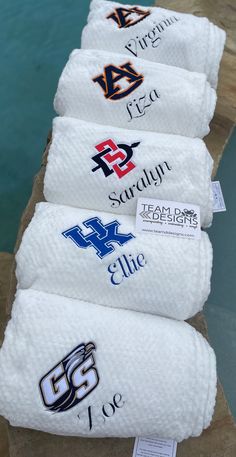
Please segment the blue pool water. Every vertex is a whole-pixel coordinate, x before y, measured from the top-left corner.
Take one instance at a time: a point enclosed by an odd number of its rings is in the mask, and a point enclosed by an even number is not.
[[[0,38],[2,53],[0,79],[0,98],[1,102],[0,119],[1,130],[0,143],[0,251],[13,251],[19,220],[31,192],[33,176],[39,169],[47,134],[51,127],[51,122],[54,115],[53,100],[60,74],[72,49],[80,46],[81,31],[86,22],[90,0],[22,0],[0,0],[1,12]],[[236,195],[232,188],[236,173],[236,132],[228,146],[217,176],[221,180],[228,210],[226,214],[215,214],[214,225],[209,231],[214,247],[214,263],[212,291],[206,311],[209,327],[210,337],[218,357],[218,370],[233,411],[236,417],[235,381],[236,377],[236,314],[235,310],[236,296],[235,278],[236,256],[235,234],[236,228],[235,204]],[[133,4],[150,5],[150,0],[128,1]]]
[[[1,130],[0,143],[0,239],[0,251],[12,251],[14,246],[20,217],[30,195],[32,187],[32,178],[39,168],[47,134],[51,127],[52,118],[55,114],[53,110],[53,100],[56,90],[59,77],[72,49],[80,47],[80,36],[88,15],[90,0],[26,0],[22,1],[18,0],[0,0],[1,21],[0,34],[0,40],[2,52],[0,79],[0,98],[1,102],[0,119]],[[140,0],[139,4],[150,5],[150,1]],[[135,4],[135,1],[130,0],[129,4]]]

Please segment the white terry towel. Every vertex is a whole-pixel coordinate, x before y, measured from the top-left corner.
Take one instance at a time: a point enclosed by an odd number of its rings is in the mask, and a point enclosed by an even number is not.
[[[156,134],[152,132],[125,130],[109,126],[104,126],[70,118],[57,117],[54,121],[53,126],[52,143],[50,147],[44,185],[44,194],[47,201],[60,204],[84,208],[108,211],[119,214],[127,214],[136,215],[137,198],[144,197],[155,198],[199,205],[201,210],[201,223],[204,228],[212,223],[213,205],[211,177],[213,161],[202,140],[164,134]]]
[[[13,309],[12,318],[8,325],[3,346],[0,352],[0,414],[6,417],[12,425],[36,429],[56,434],[95,437],[128,437],[152,435],[170,438],[180,441],[191,436],[198,436],[211,423],[216,395],[216,366],[214,352],[204,338],[194,328],[183,322],[128,311],[107,308],[45,293],[29,290],[18,291]]]
[[[73,50],[60,78],[54,104],[56,111],[59,115],[73,117],[102,124],[132,129],[137,129],[176,134],[192,137],[203,137],[209,133],[209,123],[213,116],[216,100],[216,94],[207,81],[205,75],[197,73],[192,73],[180,68],[163,65],[133,57],[99,50]]]
[[[110,1],[92,0],[90,6],[90,12],[87,26],[83,29],[82,40],[82,48],[101,49],[121,53],[125,53],[130,57],[138,57],[156,62],[184,68],[188,70],[206,74],[211,85],[216,89],[217,85],[219,67],[223,52],[226,36],[224,31],[210,22],[207,18],[202,18],[157,7],[144,7],[135,5],[126,5]]]
[[[157,314],[182,320],[188,319],[201,310],[209,294],[212,263],[212,247],[207,234],[203,232],[200,240],[181,239],[169,236],[161,236],[143,233],[135,233],[135,217],[74,208],[47,203],[41,203],[36,206],[35,214],[24,234],[22,242],[16,257],[17,265],[16,271],[19,289],[31,288],[99,304]]]

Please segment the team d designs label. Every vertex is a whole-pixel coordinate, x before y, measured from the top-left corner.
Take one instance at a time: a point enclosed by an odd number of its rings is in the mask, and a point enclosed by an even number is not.
[[[67,355],[45,375],[42,378],[39,384],[42,400],[45,406],[49,411],[61,413],[66,411],[72,408],[79,403],[93,391],[97,386],[99,382],[99,376],[95,364],[94,354],[96,347],[92,341],[86,344],[82,343],[74,349]]]
[[[170,201],[145,198],[140,198],[138,201],[136,219],[136,230],[139,232],[155,233],[160,235],[171,236],[193,239],[201,239],[200,207],[197,205],[186,203]]]

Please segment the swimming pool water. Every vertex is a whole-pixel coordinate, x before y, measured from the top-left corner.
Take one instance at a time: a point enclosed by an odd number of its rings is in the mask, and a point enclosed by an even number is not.
[[[1,102],[0,119],[1,130],[0,143],[0,251],[12,251],[14,246],[20,217],[30,195],[32,187],[32,180],[39,167],[48,131],[51,127],[52,120],[55,115],[53,108],[53,100],[56,90],[59,77],[72,49],[80,47],[80,40],[82,29],[86,23],[90,0],[36,0],[9,0],[5,2],[0,0],[1,14],[0,40],[2,52],[0,80],[0,98]],[[150,1],[140,0],[139,4],[150,5]],[[130,5],[137,2],[130,0]]]

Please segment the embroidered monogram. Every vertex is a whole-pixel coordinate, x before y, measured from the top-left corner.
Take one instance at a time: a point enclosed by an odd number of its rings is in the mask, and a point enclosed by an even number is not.
[[[119,28],[125,28],[130,27],[136,24],[144,19],[151,14],[151,10],[144,10],[138,7],[132,7],[128,8],[122,7],[120,7],[115,9],[112,13],[107,16],[107,19],[112,19],[117,24]]]
[[[92,169],[92,172],[96,172],[97,170],[102,169],[105,177],[107,177],[115,173],[119,179],[123,178],[125,176],[134,169],[135,169],[136,165],[131,161],[133,154],[133,148],[136,148],[141,142],[133,143],[131,146],[126,144],[116,144],[112,139],[108,139],[96,145],[95,147],[99,153],[92,157],[97,166]]]
[[[115,101],[122,99],[131,93],[139,87],[143,83],[144,79],[143,75],[135,71],[131,62],[127,62],[120,66],[110,65],[106,66],[103,73],[93,78],[93,82],[99,84],[102,89],[104,93],[105,98]],[[121,80],[126,87],[122,87],[122,85],[117,83],[121,82]]]
[[[126,105],[127,110],[129,114],[129,121],[130,123],[133,119],[143,117],[152,105],[154,103],[160,98],[160,95],[156,89],[153,89],[149,94],[145,94],[142,96],[134,99],[128,102]]]
[[[128,41],[125,47],[130,53],[136,57],[140,57],[140,53],[151,47],[156,48],[160,46],[162,38],[162,34],[171,26],[179,21],[181,19],[175,16],[171,16],[171,17],[163,19],[162,21],[157,24],[154,20],[153,23],[153,28],[148,30],[141,36],[135,36]]]
[[[84,236],[82,229],[77,225],[66,231],[61,234],[66,238],[70,238],[79,248],[86,249],[90,247],[94,248],[97,256],[101,259],[115,251],[114,244],[119,244],[117,245],[122,246],[128,242],[135,237],[132,233],[124,234],[117,232],[120,224],[117,220],[111,222],[107,224],[103,224],[101,220],[97,217],[94,217],[83,222],[83,224],[86,228],[90,228],[93,230],[88,234]]]
[[[42,399],[45,406],[49,411],[61,413],[69,410],[79,403],[95,389],[99,382],[98,372],[95,366],[95,362],[93,353],[96,349],[95,344],[91,342],[87,344],[82,343],[71,352],[59,363],[42,378],[39,384]]]
[[[120,192],[112,191],[108,197],[111,202],[111,207],[115,208],[119,208],[120,206],[125,204],[134,199],[134,198],[138,198],[140,193],[144,191],[148,188],[152,186],[159,187],[162,183],[168,173],[172,171],[172,166],[168,162],[164,161],[165,162],[159,164],[151,169],[142,169],[143,173],[136,182],[131,186],[124,189]]]

